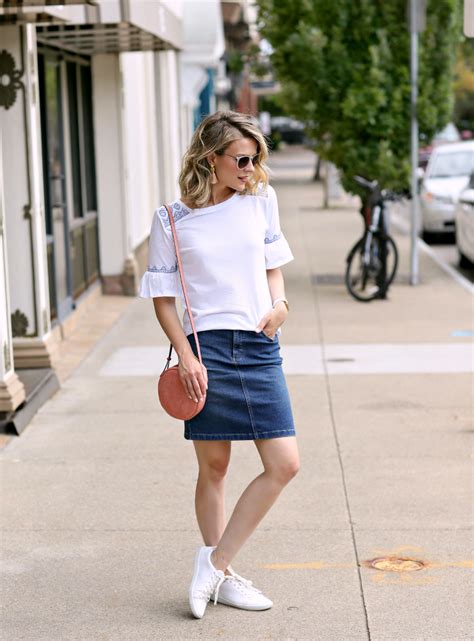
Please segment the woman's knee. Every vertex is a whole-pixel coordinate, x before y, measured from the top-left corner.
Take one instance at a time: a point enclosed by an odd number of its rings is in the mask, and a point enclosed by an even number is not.
[[[279,463],[266,468],[265,467],[265,471],[269,473],[279,484],[285,485],[291,481],[295,477],[298,472],[300,468],[300,464],[299,459],[291,459]]]
[[[200,476],[204,476],[207,480],[216,481],[222,480],[226,476],[228,469],[229,461],[223,458],[209,458],[206,462],[199,465],[199,470]]]
[[[296,476],[300,468],[300,459],[296,439],[293,435],[292,437],[256,440],[255,443],[259,452],[264,467],[265,473],[269,475],[277,482],[283,486]]]
[[[197,453],[200,477],[212,481],[221,481],[226,475],[228,470],[230,459],[230,448],[224,445],[220,446],[216,444],[211,444],[207,445],[201,445],[196,449]]]

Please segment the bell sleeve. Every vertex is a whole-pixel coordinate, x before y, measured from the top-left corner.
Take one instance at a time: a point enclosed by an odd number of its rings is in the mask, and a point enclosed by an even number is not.
[[[273,269],[292,261],[294,257],[280,226],[278,202],[275,190],[269,184],[267,190],[268,194],[266,216],[266,226],[264,244],[265,242],[265,255],[266,269]]]
[[[148,267],[141,279],[139,296],[143,298],[166,297],[181,297],[182,293],[177,262],[171,230],[165,227],[165,221],[168,214],[166,208],[162,207],[154,212],[149,241]]]

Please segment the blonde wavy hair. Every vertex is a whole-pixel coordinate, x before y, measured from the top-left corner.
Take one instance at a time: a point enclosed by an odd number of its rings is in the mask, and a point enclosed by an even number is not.
[[[211,195],[211,166],[206,157],[213,152],[221,156],[231,142],[242,138],[251,138],[256,141],[259,157],[252,175],[247,183],[243,194],[255,194],[258,190],[267,186],[268,182],[268,170],[265,163],[268,158],[268,149],[267,144],[256,119],[250,115],[240,113],[232,111],[219,111],[204,118],[195,131],[188,149],[184,155],[179,181],[182,199],[192,208],[199,208],[207,205]]]

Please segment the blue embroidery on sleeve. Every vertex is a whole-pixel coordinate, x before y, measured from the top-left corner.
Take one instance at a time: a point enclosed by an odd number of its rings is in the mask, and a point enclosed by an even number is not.
[[[172,273],[176,272],[178,268],[177,263],[175,265],[169,268],[168,268],[164,265],[159,267],[155,265],[147,267],[149,272],[162,273]]]
[[[175,223],[185,216],[189,214],[191,210],[187,208],[179,202],[175,202],[171,205],[173,218]],[[165,226],[170,228],[170,223],[167,209],[163,205],[159,210],[159,214],[162,219]]]
[[[280,239],[281,237],[281,233],[279,234],[274,234],[271,238],[265,237],[264,242],[265,244],[269,244],[274,242]]]

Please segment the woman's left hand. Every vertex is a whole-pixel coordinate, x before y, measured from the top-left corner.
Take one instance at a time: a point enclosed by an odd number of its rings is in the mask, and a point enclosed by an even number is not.
[[[273,339],[276,333],[276,332],[286,319],[288,312],[285,305],[282,303],[278,303],[276,307],[264,315],[255,330],[258,334],[262,330],[266,336]]]

